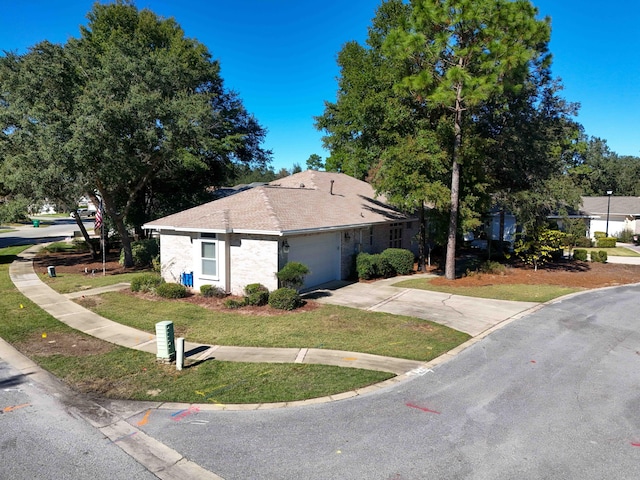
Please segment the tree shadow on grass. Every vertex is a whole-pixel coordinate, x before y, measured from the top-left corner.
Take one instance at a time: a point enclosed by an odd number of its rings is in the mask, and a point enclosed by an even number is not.
[[[9,264],[10,264],[18,258],[18,256],[16,255],[0,255],[0,265]]]

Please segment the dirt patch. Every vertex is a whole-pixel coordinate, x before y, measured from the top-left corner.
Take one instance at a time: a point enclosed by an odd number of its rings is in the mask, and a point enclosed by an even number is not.
[[[472,287],[503,284],[553,285],[588,289],[636,283],[640,283],[640,265],[631,265],[607,263],[608,264],[575,261],[548,265],[536,271],[532,268],[523,266],[507,267],[505,274],[485,274],[475,273],[452,281],[441,277],[432,280],[431,284],[465,287]]]
[[[58,354],[63,355],[71,355],[79,357],[84,356],[107,353],[115,347],[113,344],[79,333],[72,332],[68,333],[44,333],[35,335],[27,340],[19,343],[17,346],[19,350],[29,356],[33,355],[38,356],[50,356]]]
[[[56,272],[70,274],[98,273],[102,274],[103,266],[102,258],[97,259],[93,259],[90,253],[71,253],[59,252],[57,253],[46,253],[38,254],[34,259],[34,269],[38,274],[47,275],[47,266],[55,266]],[[119,264],[119,254],[115,253],[108,253],[105,258],[104,268],[107,275],[115,275],[123,273],[134,272],[141,269],[135,267],[131,268],[126,268]]]

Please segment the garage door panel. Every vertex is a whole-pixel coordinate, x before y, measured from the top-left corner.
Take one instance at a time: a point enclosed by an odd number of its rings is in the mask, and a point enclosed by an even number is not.
[[[340,278],[339,277],[340,266],[339,264],[340,256],[339,237],[338,233],[325,234],[297,237],[290,237],[288,241],[290,248],[288,257],[288,261],[294,261],[302,263],[309,267],[311,273],[305,277],[305,283],[303,288],[308,288]]]

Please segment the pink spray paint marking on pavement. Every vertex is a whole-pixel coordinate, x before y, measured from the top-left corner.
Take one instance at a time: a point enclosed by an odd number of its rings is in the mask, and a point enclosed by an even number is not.
[[[201,410],[197,407],[191,407],[188,409],[181,410],[172,414],[171,415],[173,421],[179,421],[185,418],[190,415],[194,414],[200,411]]]
[[[418,409],[425,412],[437,414],[438,414],[439,416],[440,412],[433,410],[430,409],[426,407],[422,407],[414,404],[412,403],[406,403],[406,406],[412,408]]]

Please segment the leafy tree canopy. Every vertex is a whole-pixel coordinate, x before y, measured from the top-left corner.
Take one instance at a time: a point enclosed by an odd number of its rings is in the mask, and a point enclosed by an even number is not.
[[[35,172],[34,178],[40,178],[39,169],[60,168],[60,178],[92,196],[100,195],[107,213],[115,223],[125,248],[125,265],[132,265],[126,222],[131,214],[139,223],[153,208],[140,215],[140,202],[164,202],[182,207],[197,199],[205,187],[224,181],[231,165],[239,162],[265,165],[271,154],[260,147],[265,133],[253,116],[246,111],[236,94],[224,88],[219,66],[204,45],[186,36],[175,20],[160,18],[148,9],[138,10],[132,1],[119,0],[110,4],[95,3],[78,39],[70,39],[64,46],[54,46],[46,42],[35,46],[24,55],[9,54],[0,59],[0,104],[1,116],[0,151],[3,164],[8,161],[24,172]],[[173,183],[174,190],[161,192],[163,182]]]
[[[449,213],[447,244],[446,274],[449,279],[454,277],[456,235],[478,223],[478,217],[497,198],[534,189],[538,192],[537,208],[521,205],[524,210],[542,211],[554,199],[538,197],[558,191],[547,182],[566,171],[568,151],[574,148],[579,127],[570,120],[577,107],[563,101],[558,94],[560,87],[550,76],[550,57],[547,47],[550,36],[549,20],[536,20],[537,11],[528,0],[462,0],[416,1],[387,0],[380,6],[370,28],[366,45],[348,42],[337,56],[341,69],[336,103],[325,103],[325,113],[316,119],[316,126],[327,133],[323,143],[332,152],[326,163],[327,170],[338,170],[359,178],[370,177],[378,188],[401,206],[429,204]]]

